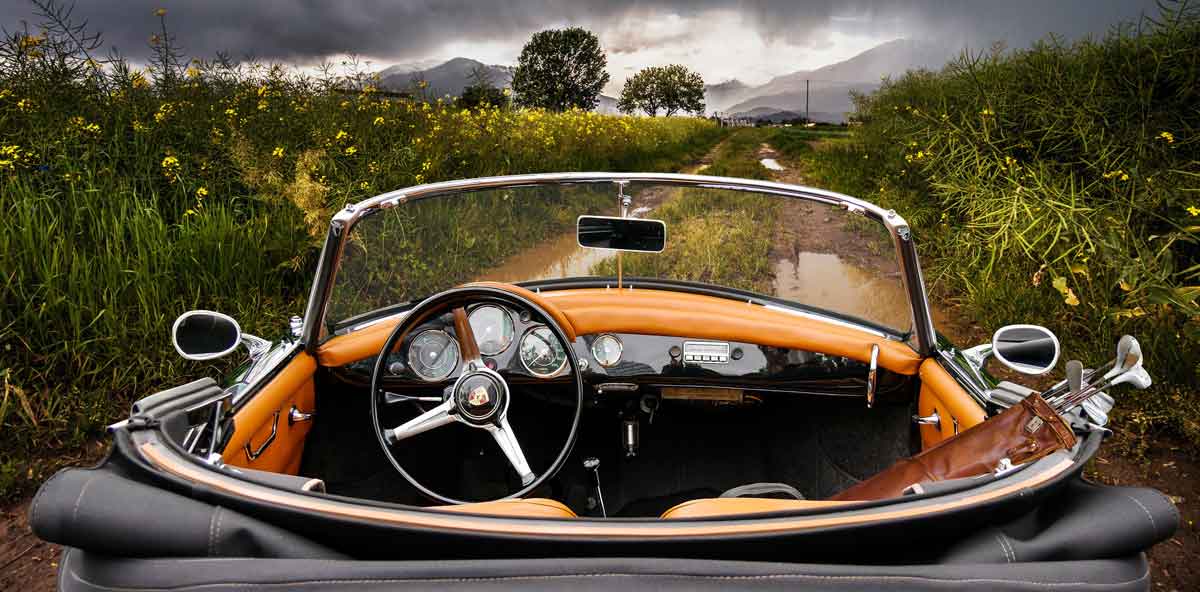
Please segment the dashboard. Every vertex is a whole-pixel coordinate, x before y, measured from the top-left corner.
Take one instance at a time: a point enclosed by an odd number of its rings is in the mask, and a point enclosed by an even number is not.
[[[642,387],[656,387],[666,395],[709,400],[726,390],[864,397],[868,364],[840,356],[743,342],[628,333],[580,334],[572,344],[586,383],[599,393],[633,392]],[[546,325],[526,311],[491,302],[468,306],[468,318],[485,365],[502,373],[513,383],[551,382],[569,377],[568,353]],[[453,381],[461,371],[462,355],[455,337],[453,319],[449,313],[430,319],[413,330],[387,360],[384,384],[393,389],[424,388]],[[906,377],[880,368],[878,389],[882,395],[906,386]],[[346,366],[346,371],[368,378],[376,360],[370,358]],[[701,392],[695,389],[717,389]]]

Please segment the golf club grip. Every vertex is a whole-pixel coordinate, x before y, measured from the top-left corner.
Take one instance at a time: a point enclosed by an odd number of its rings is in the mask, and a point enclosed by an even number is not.
[[[1071,429],[1053,409],[1037,394],[1032,394],[1003,412],[916,455],[899,461],[887,469],[829,498],[830,500],[859,501],[885,499],[902,495],[905,489],[916,483],[971,477],[991,473],[1005,457],[1014,465],[1031,462],[1058,450],[1074,447],[1076,439]]]

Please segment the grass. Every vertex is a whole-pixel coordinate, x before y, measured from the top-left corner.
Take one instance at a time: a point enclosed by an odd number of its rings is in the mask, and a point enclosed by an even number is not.
[[[1196,84],[1200,54],[1200,14],[1194,5],[1168,3],[1159,16],[1115,29],[1106,38],[1065,45],[1051,38],[1027,50],[961,57],[938,72],[914,72],[887,82],[876,94],[857,98],[859,124],[849,138],[827,140],[821,149],[803,153],[810,176],[830,189],[870,199],[901,212],[915,228],[929,281],[940,295],[961,304],[965,312],[986,328],[1023,321],[1047,325],[1063,339],[1066,357],[1097,363],[1110,358],[1118,336],[1128,333],[1139,337],[1157,385],[1148,391],[1120,393],[1112,425],[1133,446],[1145,445],[1145,435],[1168,431],[1200,446],[1200,401],[1195,397],[1200,359],[1200,135],[1200,87]]]
[[[655,217],[665,221],[669,229],[669,239],[665,251],[657,254],[627,254],[623,256],[623,274],[633,276],[697,281],[768,293],[773,272],[768,257],[772,242],[772,234],[762,230],[773,226],[780,200],[765,196],[707,189],[681,188],[653,213]],[[767,179],[766,170],[758,161],[755,153],[761,143],[770,137],[771,132],[765,129],[741,128],[731,134],[713,155],[713,162],[703,173],[709,175],[757,179]],[[611,257],[594,266],[591,274],[616,276],[616,261]]]
[[[116,60],[98,68],[67,32],[53,27],[42,33],[15,32],[0,40],[0,347],[0,497],[9,496],[46,477],[57,454],[76,450],[126,413],[131,400],[196,376],[218,374],[227,367],[178,360],[167,334],[173,317],[190,308],[210,308],[234,315],[248,332],[274,338],[286,331],[288,315],[301,314],[317,251],[332,213],[347,203],[400,187],[439,180],[514,173],[581,170],[672,170],[704,153],[725,134],[707,120],[613,117],[578,111],[561,113],[488,107],[462,110],[448,101],[420,97],[400,98],[377,91],[370,76],[308,79],[271,65],[164,61],[145,71]],[[536,219],[555,225],[546,205],[528,201],[508,207],[500,217],[482,201],[474,207],[424,213],[427,242],[447,239],[450,218],[499,224],[511,231],[520,220]],[[429,272],[461,277],[492,260],[479,258]]]

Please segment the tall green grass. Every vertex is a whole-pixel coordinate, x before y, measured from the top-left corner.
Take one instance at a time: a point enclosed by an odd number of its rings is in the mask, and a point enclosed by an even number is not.
[[[1097,363],[1111,357],[1116,338],[1125,332],[1138,336],[1148,354],[1148,365],[1158,384],[1151,392],[1121,393],[1115,425],[1129,434],[1166,428],[1200,444],[1200,401],[1196,396],[1200,343],[1200,91],[1200,13],[1195,6],[1173,2],[1156,17],[1116,28],[1103,38],[1066,45],[1051,37],[1027,50],[962,56],[937,72],[911,72],[856,100],[859,124],[850,140],[834,140],[811,154],[811,172],[831,188],[896,207],[914,226],[928,268],[927,279],[986,327],[1021,321],[1046,324],[1065,338],[1066,355]]]
[[[672,170],[707,151],[724,132],[700,119],[611,117],[585,112],[549,113],[488,107],[466,110],[440,99],[400,98],[378,92],[368,74],[316,79],[297,76],[278,66],[208,61],[179,62],[168,54],[150,70],[137,70],[118,60],[97,65],[68,26],[37,33],[17,31],[0,40],[0,498],[44,477],[56,455],[77,450],[106,424],[121,419],[134,398],[221,369],[177,359],[167,334],[173,317],[190,308],[218,309],[236,316],[248,332],[276,338],[286,329],[286,316],[301,313],[319,243],[332,213],[347,203],[404,186],[445,179],[554,170]],[[456,210],[453,215],[485,219],[488,213]]]

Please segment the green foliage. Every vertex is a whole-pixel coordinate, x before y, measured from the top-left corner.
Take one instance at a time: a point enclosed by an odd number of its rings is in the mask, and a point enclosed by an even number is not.
[[[1155,19],[1117,29],[1102,40],[1065,45],[1052,38],[1023,51],[961,57],[938,72],[913,72],[887,83],[875,95],[856,98],[860,122],[852,142],[832,142],[813,153],[813,173],[836,190],[873,199],[904,214],[916,229],[928,269],[925,276],[944,292],[960,299],[987,327],[1014,322],[1041,322],[1065,337],[1066,355],[1092,361],[1107,359],[1119,334],[1136,334],[1149,354],[1148,366],[1160,386],[1150,392],[1121,396],[1117,426],[1123,410],[1200,442],[1200,401],[1178,397],[1179,388],[1196,389],[1200,354],[1200,150],[1200,13],[1186,4],[1171,4]]]
[[[509,107],[509,97],[506,91],[496,87],[486,66],[479,65],[475,67],[469,75],[471,84],[464,88],[461,94],[456,101],[458,108],[473,109],[490,106],[505,108]]]
[[[44,459],[76,448],[125,414],[131,400],[196,376],[218,374],[224,367],[178,360],[167,333],[174,317],[191,308],[217,309],[234,315],[248,332],[274,338],[286,331],[286,316],[300,313],[310,285],[314,258],[332,213],[347,203],[404,186],[446,179],[556,170],[671,170],[681,161],[703,154],[723,133],[704,120],[638,120],[578,111],[555,114],[539,110],[467,109],[380,95],[369,75],[315,79],[294,76],[278,66],[193,61],[178,69],[168,60],[149,73],[116,60],[98,68],[62,28],[42,33],[17,32],[0,41],[0,334],[0,472],[0,497],[54,469]],[[454,212],[470,220],[485,218],[487,212]]]
[[[546,30],[534,34],[523,48],[511,84],[520,106],[560,111],[576,108],[588,110],[595,108],[602,88],[609,80],[606,57],[595,34],[578,27]]]
[[[769,257],[773,233],[763,230],[773,226],[781,201],[764,195],[720,190],[681,188],[675,190],[653,215],[667,223],[669,236],[666,248],[662,253],[631,253],[623,255],[623,273],[629,277],[665,278],[704,282],[770,294],[773,274]],[[713,163],[703,174],[763,179],[767,178],[766,171],[755,158],[755,152],[767,135],[764,130],[742,128],[732,133],[713,155]],[[592,275],[616,276],[616,258],[609,258],[592,267]]]
[[[698,115],[704,113],[704,82],[700,75],[682,66],[673,64],[665,67],[649,67],[641,70],[629,78],[623,87],[618,103],[618,108],[625,113],[631,113],[640,110],[652,117],[656,116],[661,108],[668,118],[678,112],[689,112]]]

